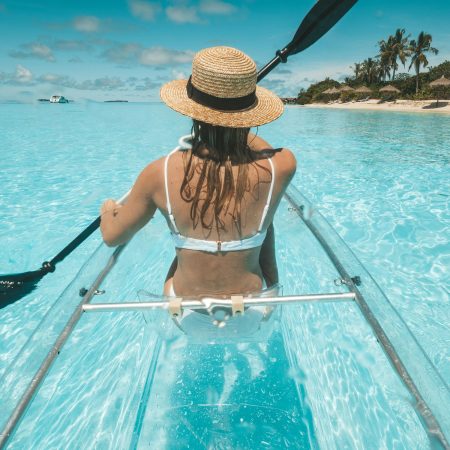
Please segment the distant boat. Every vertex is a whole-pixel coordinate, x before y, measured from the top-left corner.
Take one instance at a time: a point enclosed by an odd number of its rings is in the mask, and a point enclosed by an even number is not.
[[[111,103],[116,102],[123,103],[128,102],[128,100],[106,100],[103,102]]]
[[[50,102],[53,103],[69,103],[69,100],[62,96],[54,95],[50,98]]]

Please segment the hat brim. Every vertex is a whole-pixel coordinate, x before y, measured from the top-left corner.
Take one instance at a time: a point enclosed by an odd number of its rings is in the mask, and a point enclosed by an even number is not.
[[[186,88],[187,80],[174,80],[162,86],[160,93],[161,99],[172,109],[182,114],[197,120],[214,125],[237,128],[247,128],[266,124],[275,120],[283,114],[284,106],[280,98],[270,91],[264,88],[257,86],[256,91],[257,100],[252,106],[246,109],[237,111],[226,111],[214,109],[200,104],[196,102],[188,97]]]

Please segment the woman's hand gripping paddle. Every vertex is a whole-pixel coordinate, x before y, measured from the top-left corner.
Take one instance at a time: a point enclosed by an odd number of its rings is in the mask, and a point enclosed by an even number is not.
[[[261,80],[281,62],[286,62],[289,56],[303,51],[314,43],[336,24],[345,13],[355,4],[357,0],[318,0],[303,20],[291,41],[283,49],[276,52],[276,56],[258,72],[257,81]],[[74,250],[95,231],[99,228],[101,218],[97,217],[93,222],[52,259],[43,263],[39,270],[0,276],[0,308],[12,303],[33,291],[38,283],[47,273],[54,272],[56,264],[60,262]],[[124,201],[124,197],[120,201]]]

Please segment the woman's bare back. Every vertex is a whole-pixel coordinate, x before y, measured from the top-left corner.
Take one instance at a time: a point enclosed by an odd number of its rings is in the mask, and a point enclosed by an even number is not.
[[[213,253],[179,248],[176,252],[176,257],[167,277],[166,293],[172,283],[177,295],[190,296],[212,294],[246,293],[260,290],[264,279],[269,286],[277,281],[277,275],[272,220],[283,194],[296,170],[296,161],[294,155],[286,148],[271,157],[275,171],[275,177],[270,207],[262,228],[268,231],[262,246],[244,250]],[[269,192],[272,173],[267,157],[252,163],[248,175],[249,190],[245,194],[241,203],[241,230],[234,222],[233,216],[224,209],[221,216],[224,226],[219,235],[215,228],[205,229],[199,224],[194,228],[190,211],[192,205],[181,198],[180,189],[184,175],[186,154],[180,151],[171,155],[168,167],[168,185],[171,205],[178,230],[184,236],[213,241],[222,241],[239,240],[253,235],[257,232]],[[106,201],[102,207],[102,217],[101,228],[104,240],[108,245],[115,246],[128,241],[154,214],[158,208],[171,226],[167,209],[164,169],[165,156],[149,164],[142,172],[138,178],[125,205],[121,206],[111,200]],[[249,134],[248,142],[252,151],[259,152],[272,147],[262,139]],[[234,177],[239,169],[237,165],[232,168]],[[194,188],[196,181],[195,177],[190,181]]]
[[[295,170],[295,159],[289,150],[284,149],[280,152],[275,152],[270,155],[276,173],[272,173],[271,165],[266,157],[249,164],[248,171],[248,188],[241,202],[241,216],[240,227],[236,224],[234,216],[231,212],[235,206],[232,199],[228,208],[224,208],[220,216],[223,226],[219,233],[216,228],[206,229],[199,224],[194,228],[191,216],[191,204],[181,198],[180,190],[184,175],[186,161],[190,156],[189,152],[178,152],[171,156],[168,168],[168,185],[172,211],[179,232],[184,236],[211,241],[234,241],[253,236],[257,233],[268,197],[273,175],[275,178],[269,211],[263,223],[262,230],[268,229],[272,222],[274,214],[284,191]],[[261,290],[264,277],[261,261],[261,253],[268,259],[275,258],[272,226],[262,246],[245,250],[214,253],[187,249],[177,249],[176,267],[169,271],[166,289],[172,283],[175,292],[179,295],[189,296],[215,294],[246,293]],[[249,140],[255,152],[271,148],[261,139],[251,135]],[[171,228],[165,200],[158,206]],[[197,188],[199,178],[198,174],[191,181],[192,188]],[[235,181],[240,167],[236,164],[233,168],[233,174]],[[213,221],[213,211],[205,216],[206,221]],[[274,262],[267,261],[267,265],[277,266]],[[202,161],[198,160],[200,170]],[[273,284],[273,279],[267,282]]]

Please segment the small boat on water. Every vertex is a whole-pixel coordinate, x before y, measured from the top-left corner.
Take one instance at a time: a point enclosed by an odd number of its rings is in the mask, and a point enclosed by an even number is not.
[[[50,103],[69,103],[69,100],[64,97],[65,96],[54,95],[49,99]]]
[[[298,190],[290,186],[275,216],[280,277],[284,290],[265,297],[251,296],[226,299],[177,299],[162,297],[161,292],[166,269],[174,255],[163,217],[157,216],[126,245],[112,250],[102,243],[89,259],[80,263],[80,272],[60,296],[3,377],[0,393],[0,442],[15,448],[147,448],[166,449],[191,448],[288,449],[383,448],[395,442],[403,449],[449,448],[450,424],[447,407],[450,402],[450,390],[394,308],[360,262],[323,217]],[[231,311],[226,321],[240,320],[236,311],[244,312],[256,305],[275,308],[274,313],[248,336],[224,336],[229,324],[214,316],[214,308]],[[210,311],[212,335],[206,336],[189,335],[177,326],[188,309]]]

